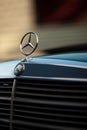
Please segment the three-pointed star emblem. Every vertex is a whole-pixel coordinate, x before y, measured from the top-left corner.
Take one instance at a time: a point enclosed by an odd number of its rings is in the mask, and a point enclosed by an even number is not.
[[[23,55],[27,56],[31,54],[36,50],[38,43],[38,37],[36,33],[34,32],[29,32],[25,34],[21,40],[20,45],[20,50]],[[26,50],[23,50],[26,48],[28,47],[29,50],[29,46],[31,48],[30,51],[26,52]],[[28,38],[27,43],[22,44],[24,43],[23,42],[26,37]],[[36,40],[33,44],[31,41],[31,39],[33,36],[35,41]]]

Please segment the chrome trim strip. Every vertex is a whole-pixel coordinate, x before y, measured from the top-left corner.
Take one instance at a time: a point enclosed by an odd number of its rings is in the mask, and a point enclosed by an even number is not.
[[[62,77],[43,77],[29,76],[21,76],[17,78],[21,78],[34,79],[41,79],[46,80],[44,79],[49,80],[55,80],[68,81],[77,81],[82,82],[80,81],[87,82],[87,79],[85,78],[70,78],[66,77],[68,78]]]
[[[86,69],[87,69],[87,66],[82,66],[74,65],[62,64],[53,64],[57,66],[62,66],[75,68]]]
[[[16,79],[14,79],[13,83],[11,96],[11,100],[10,113],[10,130],[14,129],[13,128],[13,115],[14,103],[13,103],[15,95],[16,83]]]

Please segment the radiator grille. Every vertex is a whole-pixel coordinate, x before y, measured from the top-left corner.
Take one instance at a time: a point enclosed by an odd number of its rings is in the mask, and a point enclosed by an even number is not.
[[[0,130],[9,130],[9,124],[10,110],[11,95],[12,87],[12,80],[7,79],[9,80],[5,79],[7,80],[0,79]]]
[[[87,83],[83,82],[77,83],[79,82],[71,82],[51,81],[39,80],[41,79],[36,80],[32,80],[28,79],[28,80],[21,79],[17,79],[17,80],[13,95],[14,95],[12,100],[12,92],[13,80],[8,79],[4,80],[5,79],[1,80],[0,78],[0,130],[33,130],[40,129],[45,130],[43,129],[50,130],[87,130]],[[14,105],[11,107],[12,103]]]
[[[28,130],[40,129],[45,130],[43,129],[52,130],[87,130],[87,85],[86,83],[70,82],[47,81],[35,80],[18,80],[17,83],[14,101],[13,121],[13,126],[14,130]]]

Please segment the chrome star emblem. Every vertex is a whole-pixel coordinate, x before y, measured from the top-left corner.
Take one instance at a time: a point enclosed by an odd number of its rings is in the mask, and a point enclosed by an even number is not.
[[[25,34],[22,38],[20,44],[20,50],[22,54],[26,56],[26,57],[30,55],[36,50],[38,43],[38,37],[36,33],[34,32],[29,32]]]

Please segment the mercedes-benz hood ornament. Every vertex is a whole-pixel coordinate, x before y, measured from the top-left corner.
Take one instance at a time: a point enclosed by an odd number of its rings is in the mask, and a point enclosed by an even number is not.
[[[20,50],[23,55],[25,55],[25,56],[27,60],[27,57],[33,53],[36,49],[38,45],[38,35],[34,32],[29,32],[25,34],[22,38],[20,44]]]

